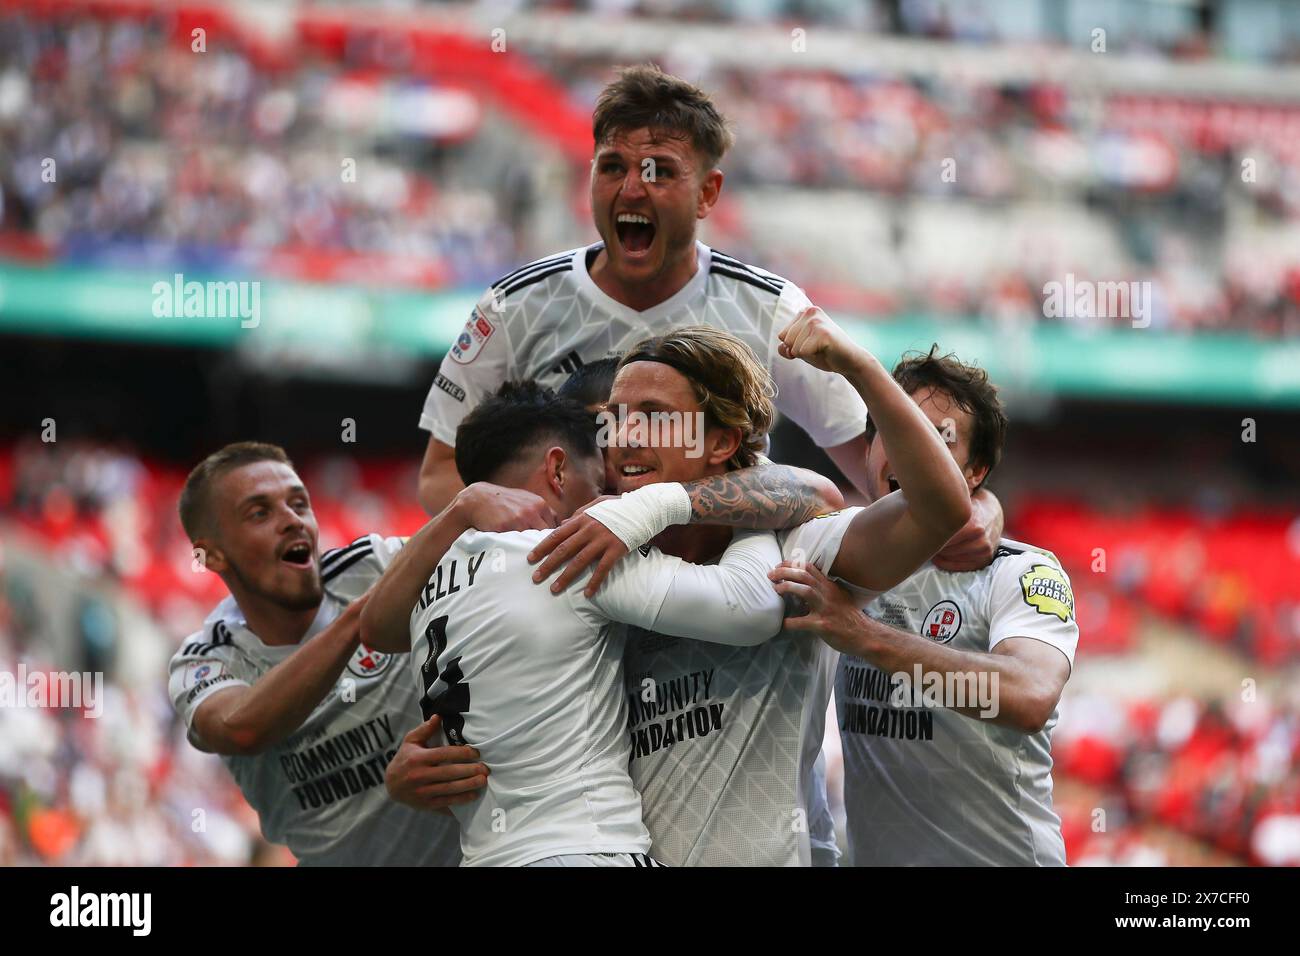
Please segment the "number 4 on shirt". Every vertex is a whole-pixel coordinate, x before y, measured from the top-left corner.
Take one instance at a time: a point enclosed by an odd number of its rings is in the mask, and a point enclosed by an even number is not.
[[[449,618],[445,615],[430,621],[424,635],[429,645],[429,653],[421,667],[422,686],[421,708],[425,721],[437,713],[442,717],[443,730],[450,744],[458,746],[467,744],[463,735],[464,715],[470,704],[470,689],[463,679],[459,657],[449,661],[440,675],[438,668],[438,659],[447,646],[446,626]]]

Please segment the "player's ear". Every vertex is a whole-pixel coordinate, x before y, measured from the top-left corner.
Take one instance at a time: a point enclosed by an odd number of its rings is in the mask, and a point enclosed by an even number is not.
[[[967,480],[968,487],[972,493],[979,488],[989,472],[989,467],[986,465],[975,465],[968,462],[963,472]]]
[[[564,449],[558,446],[553,446],[547,450],[545,457],[545,476],[549,487],[557,497],[562,497],[567,476],[567,468],[568,462]]]
[[[705,439],[705,450],[708,464],[714,466],[727,463],[740,449],[742,444],[742,433],[739,427],[716,427],[708,430]]]
[[[697,207],[697,219],[706,219],[719,197],[723,182],[724,176],[721,170],[714,168],[705,174],[701,183]]]
[[[220,575],[229,569],[230,563],[214,539],[207,536],[201,536],[192,543],[192,550],[196,562],[209,571]]]

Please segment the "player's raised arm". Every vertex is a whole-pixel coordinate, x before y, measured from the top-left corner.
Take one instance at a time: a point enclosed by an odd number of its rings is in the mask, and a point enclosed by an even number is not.
[[[551,589],[563,590],[594,563],[596,567],[586,585],[587,597],[595,594],[616,562],[674,524],[706,524],[748,529],[781,530],[842,507],[844,500],[833,482],[813,471],[767,462],[752,467],[682,483],[655,483],[617,497],[603,499],[565,521],[530,553],[529,562],[543,561],[534,574],[534,581],[543,581],[562,566],[563,570]]]
[[[191,732],[202,749],[224,755],[250,755],[264,752],[296,731],[336,683],[344,667],[358,646],[360,635],[359,621],[369,595],[364,595],[355,601],[329,626],[253,683],[234,686],[211,694],[199,704],[192,717]],[[189,662],[179,656],[172,666],[173,697],[184,688],[176,682]]]
[[[539,496],[523,490],[477,482],[460,491],[442,512],[426,524],[395,557],[377,583],[361,621],[362,638],[367,646],[390,653],[410,652],[410,616],[433,570],[460,536],[472,528],[487,531],[515,531],[552,528],[555,524],[554,514]]]
[[[802,361],[842,375],[854,386],[871,410],[872,419],[890,454],[890,460],[901,491],[883,497],[857,514],[844,538],[833,569],[834,575],[866,589],[885,591],[904,579],[934,554],[970,520],[971,508],[968,485],[937,429],[873,354],[858,346],[818,308],[802,312],[779,336],[781,356]]]

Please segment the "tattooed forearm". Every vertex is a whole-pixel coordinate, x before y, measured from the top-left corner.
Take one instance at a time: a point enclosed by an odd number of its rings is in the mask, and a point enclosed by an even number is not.
[[[834,487],[827,479],[805,470],[777,464],[766,464],[684,483],[692,504],[691,523],[728,526],[749,529],[782,529],[800,524],[820,514],[835,510],[839,504],[829,496]]]

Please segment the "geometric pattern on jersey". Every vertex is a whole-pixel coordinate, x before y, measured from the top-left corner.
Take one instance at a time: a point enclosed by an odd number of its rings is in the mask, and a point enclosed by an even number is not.
[[[524,287],[505,300],[504,322],[516,359],[526,357],[517,370],[516,377],[535,378],[548,385],[559,386],[568,374],[558,363],[580,342],[579,355],[584,362],[621,354],[654,332],[622,315],[611,315],[581,293],[570,279],[571,267],[547,273],[547,278]],[[709,273],[707,294],[686,300],[674,314],[671,327],[703,324],[723,328],[745,341],[762,361],[771,364],[771,350],[766,318],[772,312],[785,280],[772,278],[756,285],[736,278],[747,266],[718,271],[715,262]],[[541,328],[529,319],[537,315],[546,315],[549,321]],[[564,254],[572,258],[576,249]],[[713,251],[715,261],[721,254]]]
[[[468,361],[456,361],[454,349],[443,359],[439,379],[447,382],[450,392],[435,384],[428,392],[420,424],[444,442],[454,443],[454,432],[462,417],[506,379],[534,379],[556,388],[577,365],[623,354],[642,339],[687,325],[705,325],[724,330],[743,340],[778,379],[777,404],[785,414],[800,423],[817,440],[846,441],[861,432],[866,415],[859,396],[845,380],[802,363],[780,359],[775,350],[777,324],[791,320],[808,299],[795,284],[697,243],[698,271],[679,292],[658,305],[639,313],[611,301],[591,280],[585,262],[601,248],[599,243],[528,264],[484,292],[462,338],[474,342]],[[475,327],[491,328],[490,336],[475,343]]]
[[[819,650],[806,636],[781,634],[758,646],[731,646],[660,635],[630,627],[624,662],[633,750],[632,777],[642,795],[642,814],[652,839],[652,855],[670,866],[796,866],[807,853],[806,811],[800,782],[803,716]],[[653,707],[642,701],[643,680],[654,680],[657,702]]]

